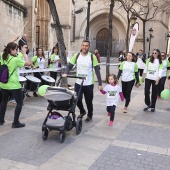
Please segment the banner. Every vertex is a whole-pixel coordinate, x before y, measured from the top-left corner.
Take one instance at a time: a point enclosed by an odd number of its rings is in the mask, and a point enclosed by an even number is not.
[[[129,52],[132,52],[133,51],[133,47],[137,36],[139,31],[139,23],[137,22],[136,21],[135,25],[134,25],[132,30],[131,33],[129,45]]]

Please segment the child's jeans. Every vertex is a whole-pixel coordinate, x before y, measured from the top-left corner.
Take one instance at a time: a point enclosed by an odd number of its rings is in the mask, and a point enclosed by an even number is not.
[[[112,106],[107,106],[107,112],[109,112],[111,114],[110,119],[110,121],[113,121],[114,119],[116,106],[114,105]]]

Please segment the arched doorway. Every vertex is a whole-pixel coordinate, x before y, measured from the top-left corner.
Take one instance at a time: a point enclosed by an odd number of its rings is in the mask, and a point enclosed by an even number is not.
[[[101,29],[97,34],[96,39],[96,47],[98,50],[100,55],[102,56],[106,56],[107,54],[108,45],[109,39],[109,30],[105,28]]]

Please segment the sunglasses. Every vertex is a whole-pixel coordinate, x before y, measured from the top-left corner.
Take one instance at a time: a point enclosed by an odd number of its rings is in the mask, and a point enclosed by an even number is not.
[[[165,55],[160,55],[163,57],[165,57]]]
[[[151,53],[154,54],[159,54],[157,53]]]

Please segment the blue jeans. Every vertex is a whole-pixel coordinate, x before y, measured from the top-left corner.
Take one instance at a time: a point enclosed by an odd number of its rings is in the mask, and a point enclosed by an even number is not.
[[[80,111],[80,113],[84,113],[85,111],[82,101],[83,97],[83,93],[84,95],[85,100],[87,107],[88,111],[88,115],[86,115],[90,118],[92,118],[93,114],[93,93],[94,85],[82,86],[81,91],[80,88],[81,86],[80,85],[76,83],[75,86],[75,91],[77,94],[78,95],[79,93],[77,105]],[[80,89],[80,93],[79,91]]]
[[[16,103],[16,107],[14,113],[14,118],[13,123],[17,123],[19,122],[19,118],[22,108],[23,102],[22,89],[17,89],[11,90],[1,89],[2,95],[2,101],[0,107],[0,122],[3,123],[4,121],[5,114],[8,101],[10,96],[12,95],[14,99],[15,99],[17,104]]]

